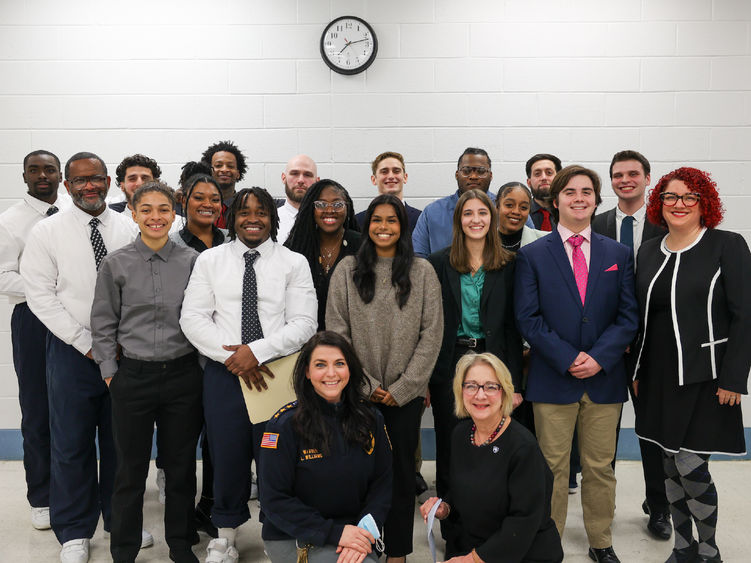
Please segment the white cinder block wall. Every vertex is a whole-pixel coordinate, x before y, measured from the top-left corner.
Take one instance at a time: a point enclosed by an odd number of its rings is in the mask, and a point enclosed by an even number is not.
[[[494,188],[508,180],[523,180],[525,159],[537,152],[556,152],[565,162],[591,165],[605,178],[612,153],[625,148],[639,149],[653,162],[652,180],[684,163],[712,171],[728,209],[723,227],[742,232],[751,241],[751,46],[751,3],[747,0],[504,0],[377,0],[213,0],[131,0],[127,2],[80,0],[30,0],[0,3],[0,211],[23,195],[21,158],[33,149],[46,148],[65,160],[77,150],[95,151],[113,168],[126,155],[140,151],[159,160],[166,180],[175,184],[181,163],[198,157],[209,143],[228,138],[237,142],[252,162],[243,185],[261,185],[281,195],[280,174],[288,157],[305,151],[319,163],[321,177],[333,177],[348,187],[361,210],[373,193],[368,162],[383,149],[405,154],[409,178],[405,194],[418,208],[454,190],[455,160],[466,146],[484,146],[493,158]],[[319,58],[319,39],[325,22],[346,14],[361,16],[374,25],[379,41],[378,59],[366,73],[348,78],[332,73]],[[18,428],[20,419],[8,328],[10,309],[6,303],[0,307],[0,428]]]

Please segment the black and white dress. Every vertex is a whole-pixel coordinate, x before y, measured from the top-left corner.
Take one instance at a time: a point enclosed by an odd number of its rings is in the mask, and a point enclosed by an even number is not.
[[[644,242],[638,254],[637,289],[642,318],[641,334],[636,349],[638,354],[636,377],[639,381],[639,399],[636,403],[636,433],[640,438],[656,443],[669,453],[683,449],[694,453],[740,455],[746,453],[741,406],[720,405],[716,394],[718,387],[745,395],[751,360],[749,341],[751,318],[751,301],[748,282],[751,277],[751,255],[743,238],[735,233],[705,229],[691,246],[675,253],[666,248],[663,237]]]

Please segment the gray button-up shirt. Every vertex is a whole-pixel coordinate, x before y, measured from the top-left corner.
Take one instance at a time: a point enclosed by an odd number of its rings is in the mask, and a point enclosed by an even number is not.
[[[104,379],[114,376],[118,368],[117,360],[118,344],[122,349],[122,355],[132,359],[147,361],[168,361],[185,355],[195,350],[180,329],[179,321],[184,292],[198,253],[187,247],[182,247],[169,240],[157,253],[146,246],[139,235],[133,242],[107,255],[101,265],[97,279],[91,315],[91,326],[93,341],[92,352]]]

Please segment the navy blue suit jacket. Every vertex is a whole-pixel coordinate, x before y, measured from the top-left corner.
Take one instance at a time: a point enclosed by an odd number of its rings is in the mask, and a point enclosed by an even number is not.
[[[515,286],[515,310],[519,330],[532,347],[525,400],[566,405],[577,402],[586,391],[592,401],[601,404],[627,401],[627,374],[623,354],[638,330],[638,306],[635,297],[633,259],[629,248],[602,235],[592,232],[591,239],[589,271],[585,301],[582,305],[571,266],[558,231],[554,230],[551,234],[521,248],[517,255]],[[597,374],[582,380],[574,377],[567,371],[581,350],[586,352],[596,360],[603,369]]]

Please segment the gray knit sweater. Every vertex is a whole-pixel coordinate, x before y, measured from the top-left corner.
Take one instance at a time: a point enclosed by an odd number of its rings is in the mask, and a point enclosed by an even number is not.
[[[441,346],[443,331],[443,316],[440,284],[433,268],[427,260],[415,257],[410,274],[412,288],[404,309],[399,309],[396,299],[396,291],[391,282],[392,259],[379,258],[375,266],[376,284],[374,299],[366,305],[360,297],[353,279],[355,256],[350,256],[341,261],[331,277],[326,313],[326,328],[345,336],[353,345],[367,376],[367,384],[363,391],[369,397],[378,386],[388,391],[400,406],[420,396],[425,396],[425,391]]]

